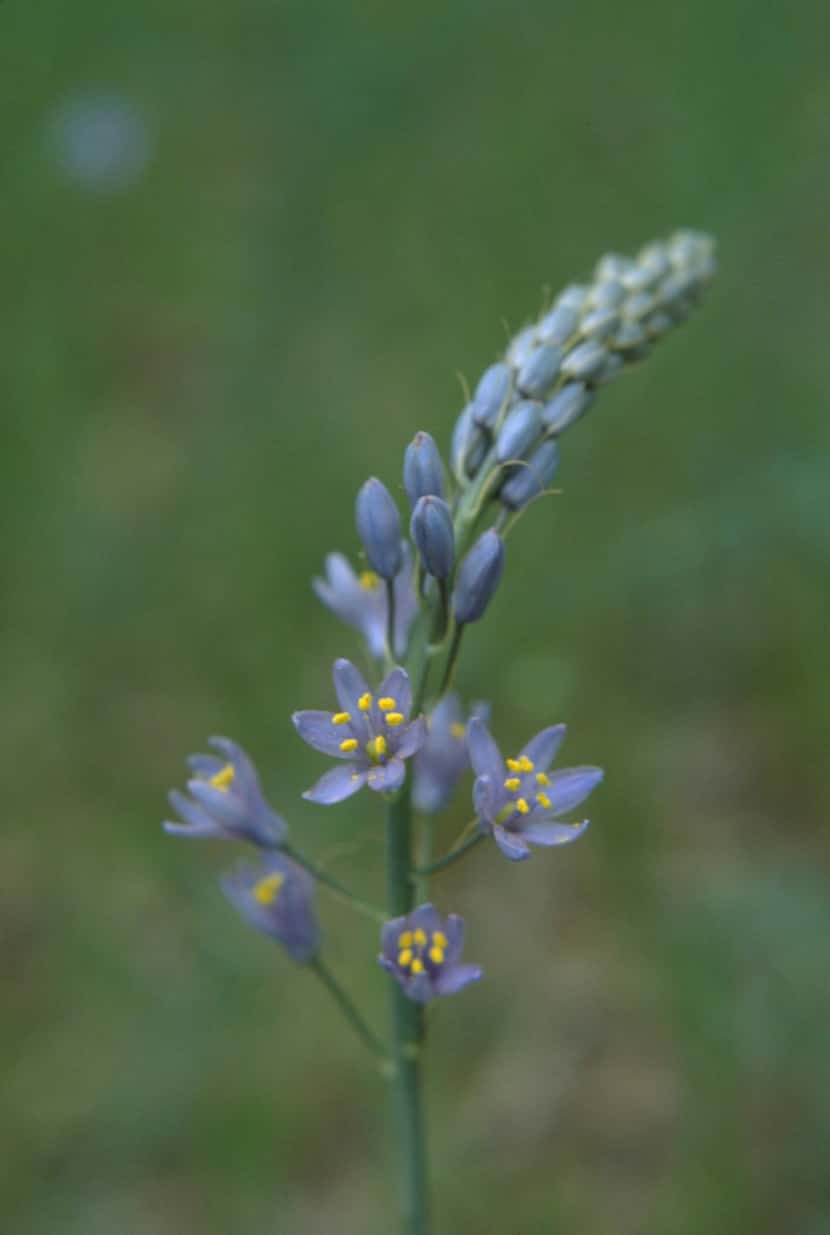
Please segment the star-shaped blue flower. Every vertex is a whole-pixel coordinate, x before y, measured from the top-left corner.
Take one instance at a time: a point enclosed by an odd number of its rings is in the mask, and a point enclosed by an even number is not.
[[[530,857],[530,845],[553,846],[566,844],[578,838],[588,826],[588,820],[564,822],[558,817],[570,812],[582,803],[603,778],[602,769],[585,766],[548,771],[566,732],[565,724],[546,728],[529,741],[517,756],[505,759],[483,721],[473,717],[468,726],[468,744],[471,762],[476,775],[473,791],[473,801],[481,829],[492,834],[501,851],[512,861]]]
[[[481,978],[483,969],[477,965],[460,963],[464,942],[464,921],[459,915],[450,915],[444,920],[433,906],[427,903],[418,907],[409,914],[386,922],[382,929],[382,951],[378,958],[379,964],[396,979],[409,999],[421,1003],[453,994]]]
[[[177,790],[170,791],[169,801],[185,823],[165,821],[163,827],[168,834],[197,838],[234,839],[248,841],[262,848],[272,848],[280,844],[287,836],[287,826],[283,818],[269,806],[263,795],[255,766],[242,747],[227,738],[213,737],[208,742],[220,754],[216,755],[195,754],[188,758],[188,765],[195,774],[187,783],[188,796]]]
[[[314,908],[315,881],[310,873],[279,851],[265,854],[258,864],[245,863],[219,881],[224,895],[253,927],[279,941],[296,962],[305,963],[314,958],[320,948],[320,932]]]
[[[332,804],[350,797],[365,785],[378,792],[392,793],[402,785],[405,775],[404,760],[413,755],[423,744],[426,732],[423,716],[409,722],[412,699],[408,676],[402,668],[393,669],[373,695],[358,669],[347,659],[338,659],[334,664],[333,681],[340,708],[335,712],[308,710],[296,712],[292,719],[299,735],[316,750],[345,762],[327,773],[302,797],[319,804]]]

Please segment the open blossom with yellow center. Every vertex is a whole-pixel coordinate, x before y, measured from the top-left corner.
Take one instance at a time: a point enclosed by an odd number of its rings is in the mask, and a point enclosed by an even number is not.
[[[287,826],[282,818],[265,800],[254,764],[242,748],[228,738],[214,737],[209,740],[217,755],[198,754],[190,757],[187,763],[194,774],[187,784],[188,795],[176,790],[170,791],[169,800],[184,823],[166,821],[163,826],[168,833],[196,838],[212,838],[246,840],[262,848],[271,848],[281,843],[287,835]]]
[[[315,577],[312,582],[314,592],[326,607],[342,620],[362,633],[371,656],[377,659],[383,658],[386,648],[388,609],[387,589],[382,578],[372,570],[355,571],[345,556],[339,553],[330,553],[325,560],[325,578]],[[413,584],[413,563],[410,546],[405,542],[401,545],[402,565],[393,582],[395,601],[395,655],[403,656],[409,631],[418,606]]]
[[[407,915],[385,923],[382,929],[382,951],[378,959],[381,966],[397,980],[408,997],[420,1003],[455,993],[483,976],[481,968],[476,965],[460,963],[464,940],[464,921],[456,914],[443,919],[431,904],[423,904]]]
[[[515,756],[504,758],[482,719],[473,718],[468,727],[468,747],[476,779],[473,791],[474,804],[481,828],[492,835],[502,852],[513,861],[530,857],[530,845],[553,846],[566,844],[578,838],[588,825],[588,821],[564,822],[558,818],[579,806],[603,778],[602,769],[585,766],[548,771],[565,735],[566,726],[558,725],[542,730]]]
[[[427,719],[427,737],[415,759],[415,772],[413,790],[413,802],[417,810],[431,814],[439,812],[448,806],[460,779],[469,766],[466,736],[466,720],[458,696],[452,692],[442,698]],[[470,714],[486,718],[490,708],[484,703],[475,703]]]
[[[303,795],[307,800],[329,805],[349,797],[365,785],[378,792],[393,792],[402,784],[405,774],[404,761],[421,748],[426,732],[423,717],[409,720],[412,699],[408,676],[402,668],[394,668],[373,693],[357,668],[347,659],[335,661],[333,676],[339,710],[332,712],[307,710],[294,713],[293,721],[299,735],[316,750],[344,762],[330,771]]]
[[[244,863],[221,880],[221,890],[242,916],[256,929],[280,942],[295,962],[305,963],[313,959],[320,947],[320,932],[314,908],[315,880],[305,869],[281,852],[265,853],[258,863]]]

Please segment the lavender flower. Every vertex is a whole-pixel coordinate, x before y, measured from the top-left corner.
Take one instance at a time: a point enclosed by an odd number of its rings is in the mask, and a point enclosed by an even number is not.
[[[491,833],[502,852],[512,861],[530,857],[529,844],[552,846],[566,844],[578,838],[588,826],[588,820],[572,823],[558,821],[557,817],[579,806],[603,778],[603,770],[593,767],[567,768],[548,774],[548,769],[566,733],[565,724],[544,729],[528,742],[515,758],[503,759],[498,746],[481,719],[473,718],[468,725],[468,743],[470,758],[477,778],[473,790],[474,805],[482,830]]]
[[[185,822],[181,823],[165,821],[163,827],[168,834],[199,838],[212,838],[245,840],[263,848],[272,848],[280,844],[287,836],[287,826],[283,818],[269,806],[263,795],[255,766],[243,749],[228,738],[212,737],[208,742],[222,756],[197,754],[189,757],[187,763],[196,775],[186,783],[190,797],[175,789],[168,794],[170,803]]]
[[[295,713],[292,720],[301,738],[316,750],[347,762],[326,773],[302,797],[321,804],[332,804],[350,797],[366,783],[372,790],[389,793],[397,790],[403,782],[405,774],[404,760],[415,754],[424,742],[426,731],[422,715],[412,722],[408,720],[412,699],[408,676],[402,668],[395,668],[386,676],[375,697],[357,668],[345,658],[334,663],[333,679],[340,710],[334,713],[308,710]]]
[[[379,660],[384,656],[386,639],[388,599],[386,589],[380,577],[372,571],[365,571],[358,575],[343,554],[332,553],[326,556],[326,579],[315,577],[312,582],[314,592],[326,607],[342,620],[362,633],[371,656]],[[410,627],[417,610],[417,600],[412,583],[412,558],[410,546],[405,541],[401,547],[403,563],[394,581],[395,603],[395,656],[404,656]]]
[[[243,864],[220,881],[223,893],[245,919],[258,930],[278,940],[297,963],[306,963],[314,958],[320,948],[320,932],[314,909],[315,880],[307,871],[282,853],[274,852],[264,856],[258,864]]]
[[[482,972],[481,966],[459,963],[464,941],[464,921],[459,915],[449,915],[445,921],[430,903],[418,907],[409,914],[386,922],[382,929],[382,951],[378,958],[379,964],[397,980],[407,997],[419,1004],[456,993],[472,982],[480,980]]]
[[[440,812],[449,804],[460,778],[469,765],[466,737],[467,729],[458,695],[451,693],[442,698],[428,718],[426,740],[414,759],[413,804],[421,812],[432,814]],[[470,713],[486,721],[489,715],[489,705],[477,702]]]

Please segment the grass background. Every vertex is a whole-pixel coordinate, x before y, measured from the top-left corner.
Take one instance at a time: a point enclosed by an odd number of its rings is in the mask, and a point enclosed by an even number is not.
[[[496,733],[511,746],[548,721],[568,719],[567,762],[601,762],[608,774],[583,842],[517,869],[484,852],[436,885],[438,903],[469,915],[470,957],[486,964],[487,983],[439,1010],[429,1080],[439,1234],[826,1235],[830,1231],[827,898],[828,556],[827,378],[830,134],[825,5],[703,0],[694,6],[477,0],[405,4],[187,0],[131,6],[6,2],[0,11],[3,608],[0,674],[5,797],[0,843],[0,1216],[9,1235],[301,1235],[331,1232],[390,1235],[394,1187],[379,1083],[314,983],[234,918],[214,887],[228,853],[164,841],[157,825],[186,753],[219,730],[249,747],[300,842],[369,894],[380,881],[379,811],[364,796],[327,812],[297,801],[322,762],[294,738],[289,711],[326,703],[330,661],[356,645],[313,600],[307,581],[332,546],[353,552],[352,495],[369,472],[397,486],[403,447],[418,427],[445,441],[461,402],[456,371],[473,380],[551,288],[586,273],[603,249],[627,251],[682,224],[716,233],[723,269],[702,313],[603,398],[565,443],[561,498],[537,508],[510,540],[508,576],[487,622],[470,634],[459,684],[493,699]],[[104,192],[72,174],[56,138],[66,107],[102,94],[126,100],[145,125],[147,167]],[[385,1008],[373,932],[326,905],[331,958],[377,1019]]]

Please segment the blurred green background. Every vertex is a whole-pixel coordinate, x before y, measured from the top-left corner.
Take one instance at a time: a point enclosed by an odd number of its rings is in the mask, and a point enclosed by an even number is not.
[[[723,268],[702,312],[617,385],[566,439],[560,497],[538,506],[510,539],[507,577],[487,622],[469,634],[459,684],[493,699],[496,733],[510,747],[549,721],[569,720],[566,762],[598,762],[608,770],[584,841],[515,869],[487,850],[435,884],[438,904],[469,916],[469,957],[486,964],[487,981],[437,1014],[429,1079],[438,1234],[823,1235],[830,1232],[827,900],[828,560],[827,376],[830,140],[826,5],[706,0],[695,5],[521,2],[330,3],[5,3],[0,9],[3,443],[2,740],[6,804],[0,837],[1,1107],[0,1227],[11,1235],[391,1235],[394,1195],[382,1085],[315,983],[234,917],[214,886],[229,851],[163,839],[164,794],[209,732],[230,733],[250,749],[300,843],[366,892],[380,895],[380,809],[364,796],[325,812],[297,799],[325,765],[293,735],[289,711],[328,703],[330,660],[358,646],[313,599],[308,580],[334,546],[354,555],[353,493],[370,472],[398,487],[403,446],[419,427],[445,441],[462,400],[457,371],[474,380],[551,289],[587,273],[602,250],[630,251],[682,224],[715,232]],[[324,903],[331,961],[379,1021],[386,1009],[373,929]],[[469,813],[460,800],[445,839]]]

